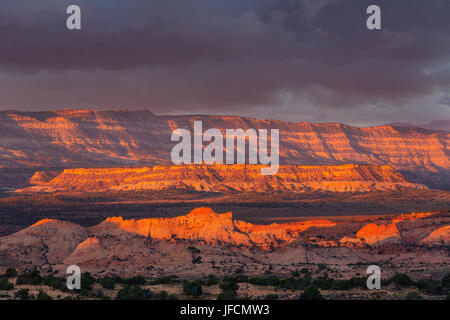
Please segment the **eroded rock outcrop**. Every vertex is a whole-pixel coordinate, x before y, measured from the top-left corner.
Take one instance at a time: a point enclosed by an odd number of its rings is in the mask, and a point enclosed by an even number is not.
[[[420,243],[428,246],[439,245],[443,245],[447,246],[450,245],[450,226],[445,226],[436,230],[435,230],[428,235],[425,239],[421,240],[421,242]]]
[[[450,216],[445,211],[431,214],[419,213],[397,216],[336,219],[312,219],[290,223],[259,225],[233,219],[231,212],[219,214],[208,208],[197,208],[186,215],[172,218],[126,219],[112,216],[94,227],[84,227],[71,223],[46,218],[19,232],[0,238],[0,268],[12,266],[22,269],[33,265],[59,268],[63,273],[68,265],[75,264],[93,272],[124,272],[129,274],[139,270],[147,273],[149,268],[159,274],[185,272],[191,274],[210,274],[218,270],[228,272],[216,265],[247,265],[257,269],[263,264],[290,265],[294,263],[329,263],[345,265],[362,261],[387,261],[408,262],[414,256],[415,262],[448,261],[448,253],[450,226]],[[413,225],[415,246],[412,252],[410,243],[405,243],[398,225],[392,221],[399,221],[403,229]],[[387,250],[379,252],[380,246]]]
[[[170,142],[171,131],[178,128],[192,129],[194,120],[202,121],[204,131],[210,128],[227,129],[280,129],[280,163],[288,165],[335,165],[353,163],[376,165],[391,165],[394,169],[408,172],[419,181],[424,181],[434,186],[448,186],[450,175],[450,160],[449,155],[450,133],[410,127],[405,128],[388,125],[374,127],[362,128],[335,123],[318,124],[260,120],[251,118],[224,116],[157,116],[148,111],[132,111],[58,110],[45,112],[0,111],[0,167],[60,167],[71,168],[88,167],[156,165],[171,165],[170,152],[175,143]]]
[[[216,245],[255,246],[261,248],[275,247],[295,241],[301,232],[313,227],[331,227],[337,223],[324,219],[311,220],[300,222],[282,224],[256,225],[233,219],[231,212],[221,214],[215,213],[211,208],[199,208],[192,211],[187,215],[174,218],[158,218],[135,220],[124,220],[120,217],[109,218],[99,225],[92,229],[97,233],[114,232],[113,226],[130,233],[138,234],[150,238],[162,240],[194,240]]]
[[[396,190],[402,188],[427,189],[425,186],[409,182],[398,172],[388,166],[351,165],[321,166],[280,166],[278,173],[274,175],[260,175],[260,165],[189,165],[128,168],[76,169],[67,169],[49,181],[33,179],[34,187],[16,191],[23,192],[44,191],[48,192],[63,191],[75,191],[92,192],[115,191],[156,190],[178,189],[196,191],[223,192],[293,192],[297,193],[317,191],[326,192],[366,192],[384,190]],[[35,174],[35,176],[44,176],[44,174]]]

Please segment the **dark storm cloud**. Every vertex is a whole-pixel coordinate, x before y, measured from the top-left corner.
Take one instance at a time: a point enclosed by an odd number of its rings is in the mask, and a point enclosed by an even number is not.
[[[418,0],[376,1],[382,8],[382,31],[370,31],[365,28],[366,7],[374,1],[356,0],[185,0],[138,1],[100,0],[65,1],[61,0],[3,0],[0,5],[0,107],[39,109],[64,106],[109,108],[119,106],[134,108],[147,107],[158,113],[204,113],[241,114],[290,120],[341,121],[356,123],[372,123],[404,120],[422,122],[436,118],[449,118],[450,32],[450,2],[446,0]],[[65,8],[74,2],[81,6],[83,23],[81,31],[68,31],[65,27]]]

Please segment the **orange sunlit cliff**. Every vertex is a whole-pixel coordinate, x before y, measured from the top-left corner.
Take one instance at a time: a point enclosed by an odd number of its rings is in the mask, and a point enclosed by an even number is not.
[[[280,129],[280,163],[288,165],[339,165],[351,163],[374,165],[389,165],[416,179],[420,184],[423,180],[431,186],[450,186],[450,160],[449,155],[450,133],[446,131],[435,131],[411,127],[397,127],[389,125],[362,128],[335,123],[312,124],[262,120],[233,116],[157,116],[148,111],[133,111],[58,110],[45,112],[30,112],[4,111],[0,113],[0,153],[2,157],[0,167],[9,168],[25,167],[62,168],[172,165],[170,155],[174,144],[170,140],[172,130],[179,128],[192,129],[194,120],[202,121],[204,131],[209,128],[228,129]]]
[[[50,172],[36,172],[30,181],[35,186],[17,191],[24,192],[43,191],[47,192],[64,191],[79,191],[90,192],[113,191],[156,190],[179,189],[197,191],[228,192],[232,191],[247,192],[299,192],[322,191],[345,192],[364,192],[380,190],[395,190],[401,188],[426,189],[424,185],[408,182],[404,176],[389,166],[378,166],[349,164],[332,166],[294,166],[282,165],[276,175],[260,175],[260,165],[195,165],[161,166],[133,168],[72,169],[66,169],[60,173]]]
[[[439,249],[450,242],[450,216],[448,212],[420,213],[411,214],[412,219],[408,219],[408,215],[396,216],[337,219],[313,219],[281,224],[257,225],[234,219],[231,212],[219,214],[208,208],[198,208],[186,215],[172,218],[153,218],[137,220],[112,217],[93,227],[83,227],[72,223],[49,219],[42,220],[28,228],[11,235],[0,238],[0,267],[11,266],[19,267],[31,263],[35,265],[61,267],[74,263],[97,273],[107,266],[111,271],[135,272],[153,265],[159,268],[158,274],[169,272],[215,272],[215,263],[205,263],[195,269],[191,268],[193,256],[213,261],[259,267],[266,262],[284,264],[311,262],[319,263],[324,261],[345,265],[362,261],[393,260],[404,262],[410,260],[412,247],[416,262],[450,261],[445,250]],[[385,248],[385,254],[380,254],[380,248]]]

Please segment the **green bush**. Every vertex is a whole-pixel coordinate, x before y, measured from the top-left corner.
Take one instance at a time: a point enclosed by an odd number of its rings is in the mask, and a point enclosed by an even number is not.
[[[367,278],[359,278],[355,277],[347,280],[333,280],[331,286],[330,290],[348,290],[359,287],[362,288],[366,288],[366,284]]]
[[[96,283],[96,279],[88,272],[86,272],[81,274],[81,290],[85,290],[89,291],[92,290],[92,286]]]
[[[205,285],[207,285],[207,286],[219,284],[220,280],[215,276],[213,275],[209,275],[207,279],[206,280]]]
[[[248,283],[255,284],[253,285],[272,286],[279,286],[280,284],[280,280],[278,277],[274,276],[269,276],[271,277],[255,277],[248,279]]]
[[[145,289],[145,290],[142,289],[138,286],[131,286],[127,284],[125,284],[123,289],[121,289],[118,293],[116,297],[116,300],[146,300],[152,298],[153,294],[150,290]]]
[[[17,276],[16,284],[19,285],[27,284],[30,285],[38,285],[42,283],[42,278],[38,270],[34,270],[30,272],[25,272]]]
[[[292,278],[287,278],[279,281],[279,287],[283,289],[298,290],[302,290],[309,286],[310,284],[310,280],[305,278],[296,278],[298,279]]]
[[[449,290],[450,290],[450,273],[449,273],[441,279],[441,283],[443,287]]]
[[[188,296],[197,297],[203,294],[202,289],[202,283],[197,280],[192,281],[192,282],[185,280],[183,283],[183,290],[184,294]]]
[[[113,278],[105,278],[101,279],[100,283],[102,287],[102,288],[107,289],[113,290],[115,288],[116,282]]]
[[[0,290],[6,291],[14,289],[14,284],[10,282],[6,279],[1,279],[0,282]]]
[[[57,290],[66,291],[67,288],[66,283],[66,279],[62,278],[58,278],[52,275],[48,275],[44,277],[43,276],[42,283],[45,285]]]
[[[394,283],[400,286],[406,287],[410,286],[414,284],[414,282],[407,274],[401,273],[396,273],[390,280],[390,282]]]
[[[146,279],[142,276],[135,276],[124,280],[124,283],[131,285],[142,285],[146,284]]]
[[[37,298],[37,300],[53,300],[51,296],[50,296],[46,293],[42,291],[39,291]]]
[[[265,300],[278,300],[279,298],[280,297],[276,294],[268,294],[265,296]]]
[[[219,284],[219,288],[224,292],[228,291],[235,292],[238,290],[239,286],[237,282],[233,281],[223,281]]]
[[[176,275],[172,275],[170,276],[162,277],[154,279],[149,282],[150,285],[164,284],[168,284],[176,282],[178,282],[177,277]]]
[[[18,272],[13,268],[7,268],[5,273],[5,277],[8,278],[13,278],[18,276]]]
[[[318,288],[323,290],[327,290],[331,289],[332,286],[334,281],[333,279],[325,277],[319,277],[312,282],[312,285]]]
[[[317,287],[313,285],[305,289],[305,291],[299,296],[299,300],[324,300],[324,298]]]
[[[33,296],[29,295],[29,289],[22,289],[16,292],[15,293],[15,297],[16,299],[25,300],[32,300],[33,298]]]
[[[407,294],[406,299],[407,300],[423,300],[423,298],[419,293],[415,292],[411,292]]]
[[[217,300],[233,300],[237,299],[237,290],[239,289],[239,285],[238,284],[239,278],[233,277],[225,277],[221,283],[219,284],[219,288],[223,291],[217,296]]]
[[[167,291],[163,291],[165,290],[158,292],[155,296],[154,294],[154,299],[157,300],[168,300],[169,295],[168,295]]]
[[[217,296],[217,300],[233,300],[237,299],[237,293],[234,291],[227,290],[229,291],[224,291]]]
[[[422,279],[417,282],[416,285],[419,289],[430,295],[442,295],[445,293],[445,289],[443,285],[442,286],[441,281],[428,279]]]

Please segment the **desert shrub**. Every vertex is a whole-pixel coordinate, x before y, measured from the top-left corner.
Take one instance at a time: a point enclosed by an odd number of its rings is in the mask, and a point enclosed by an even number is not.
[[[305,274],[310,274],[311,273],[308,268],[302,268],[300,272],[302,272],[300,273],[307,275]]]
[[[428,279],[420,279],[416,284],[417,287],[421,290],[430,295],[443,295],[445,291],[444,287],[441,283],[441,281]]]
[[[347,280],[333,280],[331,286],[330,290],[348,290],[359,287],[364,288],[366,288],[366,284],[367,278],[359,278],[355,277]]]
[[[219,288],[223,291],[217,296],[217,300],[233,300],[237,299],[237,291],[239,288],[238,282],[238,278],[234,277],[225,277],[221,283],[219,284]]]
[[[33,296],[29,295],[29,289],[22,289],[16,292],[15,293],[15,298],[21,300],[32,300],[33,298]]]
[[[299,297],[299,300],[324,300],[324,298],[317,287],[313,285],[312,285],[307,288],[304,291]]]
[[[280,280],[279,278],[274,276],[269,276],[271,277],[253,277],[249,279],[248,278],[248,283],[255,284],[253,285],[272,286],[279,286],[280,284]]]
[[[30,285],[38,285],[42,283],[42,278],[38,270],[33,270],[32,272],[28,271],[21,274],[17,276],[16,284],[19,285],[27,284]]]
[[[10,282],[6,279],[1,279],[0,282],[0,290],[6,291],[14,289],[14,284]]]
[[[130,285],[134,285],[134,286],[138,285],[142,285],[146,284],[146,279],[142,276],[136,276],[126,279],[123,280],[123,283]]]
[[[202,286],[201,282],[197,280],[192,281],[188,281],[186,279],[183,283],[183,293],[187,295],[188,296],[197,297],[203,294],[202,290]]]
[[[286,278],[288,279],[283,279],[279,281],[279,286],[280,288],[293,290],[297,289],[297,280],[294,278]]]
[[[279,298],[280,297],[276,294],[267,294],[264,299],[267,300],[278,300]]]
[[[142,289],[138,286],[131,286],[127,284],[125,284],[123,289],[122,289],[117,293],[116,300],[145,300],[150,299],[153,295],[153,293],[149,290],[145,289],[145,290]]]
[[[346,280],[335,280],[332,282],[331,289],[334,290],[349,290],[349,289],[353,288],[353,286],[350,281]]]
[[[149,281],[150,286],[151,285],[162,284],[168,284],[180,281],[176,279],[179,278],[175,275],[170,275],[172,276],[168,276],[152,279],[154,280]]]
[[[209,275],[205,282],[205,285],[209,286],[211,285],[215,285],[219,283],[220,282],[219,278],[213,275]]]
[[[401,273],[396,273],[389,281],[400,286],[408,287],[414,284],[414,282],[407,274]]]
[[[248,277],[244,275],[236,275],[234,276],[227,276],[223,278],[223,281],[233,282],[240,283],[248,282]]]
[[[115,279],[106,277],[106,278],[101,279],[100,284],[103,287],[101,288],[113,290],[115,287],[116,283]]]
[[[88,272],[86,272],[81,274],[81,290],[88,290],[86,291],[92,290],[92,286],[96,283],[96,279]]]
[[[168,300],[168,298],[169,296],[167,291],[163,290],[164,291],[161,291],[154,295],[154,299],[157,300]]]
[[[320,277],[313,280],[312,285],[318,288],[323,290],[327,290],[331,289],[332,286],[334,281],[333,279],[325,277]]]
[[[449,273],[441,279],[441,282],[442,286],[448,290],[450,290],[450,273]]]
[[[51,296],[50,296],[46,293],[42,291],[39,291],[37,298],[37,300],[53,300]]]
[[[411,292],[407,294],[406,299],[407,300],[423,300],[423,297],[417,292]]]
[[[237,299],[237,293],[234,291],[224,291],[217,296],[217,300],[233,300]]]
[[[5,272],[5,277],[8,278],[13,278],[18,276],[18,272],[13,268],[7,268]]]
[[[237,282],[228,280],[229,281],[223,281],[219,284],[219,288],[222,289],[223,292],[227,291],[231,291],[235,292],[237,291],[239,287]]]
[[[52,275],[46,275],[48,276],[44,276],[42,280],[42,284],[43,284],[57,290],[60,290],[65,291],[67,288],[66,283],[66,279],[62,278],[58,278]]]

